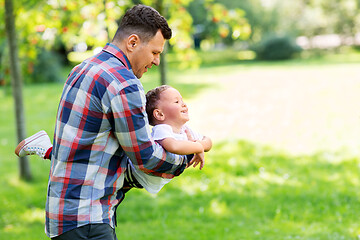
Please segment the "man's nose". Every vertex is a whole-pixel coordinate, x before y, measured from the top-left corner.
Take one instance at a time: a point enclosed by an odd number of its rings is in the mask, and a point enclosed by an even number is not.
[[[160,64],[160,57],[159,56],[155,56],[153,62],[152,63],[157,66]]]

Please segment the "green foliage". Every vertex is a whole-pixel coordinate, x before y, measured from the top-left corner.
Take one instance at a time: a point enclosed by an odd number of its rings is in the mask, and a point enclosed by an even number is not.
[[[117,28],[117,22],[127,9],[136,3],[146,4],[158,9],[167,19],[174,33],[170,43],[171,51],[175,53],[179,61],[178,68],[183,69],[191,67],[196,68],[200,65],[200,60],[193,48],[193,37],[194,31],[193,18],[186,7],[190,4],[191,0],[153,0],[131,1],[98,1],[94,0],[66,1],[29,1],[19,0],[15,6],[16,24],[18,30],[19,50],[24,79],[28,82],[55,78],[48,76],[47,68],[34,68],[41,65],[40,61],[45,57],[42,48],[51,51],[59,51],[65,56],[79,44],[83,44],[87,50],[102,47],[111,39]],[[208,28],[206,38],[214,42],[220,41],[231,42],[238,39],[246,39],[249,34],[250,28],[244,16],[244,12],[239,9],[228,10],[223,5],[216,3],[212,0],[206,0],[203,4],[206,8]],[[0,40],[5,38],[4,28],[0,25]],[[0,69],[2,73],[8,74],[6,70]],[[57,57],[53,59],[54,66],[58,65],[55,61]],[[4,12],[0,11],[0,17]]]
[[[27,1],[22,0],[16,1],[15,10],[17,32],[19,52],[24,77],[29,83],[33,79],[55,79],[49,76],[49,69],[43,68],[35,69],[35,66],[41,65],[42,59],[47,58],[44,53],[44,49],[48,51],[60,51],[65,55],[75,47],[78,43],[85,43],[88,48],[102,46],[109,41],[109,34],[114,34],[117,28],[116,20],[123,14],[126,6],[120,6],[111,1],[79,0],[81,1]],[[5,38],[5,34],[4,29],[1,24],[0,31],[0,39]],[[61,63],[55,63],[59,58],[55,57],[52,61],[53,67]],[[3,17],[3,10],[0,10],[0,17]]]
[[[313,36],[319,34],[332,33],[341,34],[346,41],[360,31],[359,10],[359,0],[301,0],[287,1],[273,0],[269,1],[255,0],[234,1],[229,0],[150,0],[114,1],[110,0],[102,1],[90,0],[68,1],[22,0],[14,1],[17,31],[19,43],[19,53],[22,65],[24,79],[29,79],[34,66],[38,60],[38,47],[50,50],[59,50],[58,46],[63,45],[62,51],[65,55],[80,43],[86,43],[89,49],[103,46],[113,35],[117,28],[117,21],[130,6],[136,3],[142,3],[157,7],[161,6],[174,31],[174,37],[171,41],[171,49],[181,64],[177,65],[183,69],[200,65],[200,58],[193,49],[193,37],[197,38],[197,44],[203,40],[208,49],[220,42],[229,45],[243,41],[258,42],[268,34],[285,33],[289,35],[297,35]],[[6,65],[6,54],[0,49],[1,60],[0,78],[8,80],[9,71]],[[4,24],[0,24],[0,43],[5,42],[5,31]],[[0,1],[0,18],[4,19],[4,1]]]
[[[194,48],[194,38],[203,40],[206,39],[212,43],[225,42],[232,42],[236,40],[242,40],[247,39],[250,33],[250,27],[247,22],[244,12],[240,9],[227,9],[221,4],[217,3],[213,0],[199,0],[195,1],[185,0],[166,0],[162,1],[146,0],[142,0],[143,3],[155,7],[159,6],[159,2],[162,3],[162,8],[164,12],[161,12],[167,19],[174,33],[172,39],[169,40],[171,53],[174,53],[178,63],[177,68],[181,69],[192,68],[197,68],[201,65],[201,60]],[[200,20],[198,12],[201,11]]]
[[[62,66],[62,62],[60,57],[56,52],[47,50],[45,49],[40,49],[42,50],[38,50],[39,54],[32,73],[31,76],[31,82],[35,83],[54,82],[60,82],[64,80],[61,74]]]
[[[307,36],[311,36],[315,34],[327,34],[332,33],[339,34],[343,36],[355,36],[360,30],[360,23],[359,19],[360,13],[360,2],[357,0],[309,0],[302,10],[304,12],[298,20],[298,26],[301,30],[303,34]]]
[[[228,8],[238,8],[243,9],[246,14],[247,19],[251,28],[249,39],[250,42],[259,42],[265,35],[275,33],[279,31],[285,32],[289,32],[289,30],[294,29],[292,25],[295,16],[294,14],[297,10],[297,1],[278,1],[276,0],[272,1],[250,0],[239,1],[225,0],[216,0],[216,2],[224,4]]]
[[[8,52],[6,48],[7,43],[5,38],[0,38],[0,85],[4,85],[7,83],[5,82],[10,82],[9,78],[9,74],[8,74],[10,70],[9,62]]]
[[[258,59],[263,60],[284,60],[293,58],[295,55],[295,53],[299,53],[301,51],[301,47],[298,46],[293,39],[287,36],[274,36],[267,38],[254,47],[254,51],[256,52],[257,56]]]
[[[228,8],[240,8],[244,10],[252,31],[250,38],[250,42],[259,42],[262,38],[268,34],[286,33],[298,36],[305,36],[312,37],[316,35],[327,34],[338,34],[344,37],[354,37],[360,30],[360,23],[359,19],[360,15],[360,2],[357,0],[297,0],[288,1],[276,0],[267,1],[259,0],[244,0],[240,1],[226,0],[216,0],[216,2],[224,4]]]
[[[247,40],[252,32],[244,11],[239,8],[228,8],[224,5],[216,1],[212,0],[203,1],[199,0],[195,0],[187,7],[194,20],[195,30],[195,38],[200,41],[205,40],[215,43],[223,43],[231,45],[236,41],[240,41]]]

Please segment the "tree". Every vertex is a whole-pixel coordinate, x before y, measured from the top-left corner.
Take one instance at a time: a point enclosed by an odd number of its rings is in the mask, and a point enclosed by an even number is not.
[[[222,43],[231,46],[238,40],[242,41],[248,39],[251,32],[251,29],[244,11],[237,7],[230,8],[219,2],[214,0],[195,0],[190,3],[188,10],[192,16],[195,28],[194,40],[197,48],[201,47],[201,41],[206,40],[209,42],[218,43]]]
[[[291,36],[306,36],[310,38],[317,35],[330,34],[337,34],[342,37],[343,43],[351,44],[351,40],[360,30],[360,0],[295,0],[291,1],[271,0],[245,0],[241,1],[225,0],[214,0],[230,8],[238,7],[244,9],[252,29],[252,33],[249,39],[253,42],[258,42],[268,35],[275,35],[277,34]]]
[[[168,42],[166,42],[162,53],[160,56],[160,81],[161,85],[163,85],[167,84],[167,74],[166,70],[167,66],[167,62],[166,55],[168,46]],[[164,1],[162,0],[157,0],[155,3],[155,7],[159,12],[162,16],[166,16],[166,10],[164,6]]]
[[[313,23],[313,19],[310,13],[316,13],[318,17],[318,21],[315,21],[316,25],[301,26],[305,33],[304,35],[311,35],[306,31],[315,32],[316,30],[316,34],[338,34],[342,39],[342,44],[346,44],[349,39],[354,38],[356,34],[360,31],[360,1],[356,0],[307,0],[305,5],[304,12],[304,21]]]
[[[17,133],[18,142],[26,138],[25,122],[24,115],[24,111],[22,95],[22,78],[21,74],[19,61],[18,56],[18,48],[15,27],[15,19],[12,0],[5,0],[5,18],[6,30],[8,42],[9,49],[10,65],[12,80],[12,87],[15,105],[15,106]],[[27,157],[22,157],[19,159],[20,169],[20,177],[26,180],[30,180],[32,177]]]
[[[193,38],[195,31],[192,16],[187,8],[192,1],[188,0],[131,0],[121,1],[105,0],[101,1],[95,0],[61,1],[31,0],[17,0],[18,6],[15,11],[18,16],[17,23],[19,30],[19,54],[25,82],[35,81],[34,74],[41,59],[40,54],[46,51],[58,51],[65,55],[75,49],[80,50],[92,50],[104,46],[115,33],[118,26],[118,21],[128,8],[135,4],[141,3],[152,6],[168,19],[169,24],[173,30],[173,36],[168,45],[169,50],[173,52],[178,63],[177,68],[199,67],[201,61],[193,47],[194,43]],[[214,0],[202,0],[206,8],[207,18],[214,31],[206,38],[214,41],[238,38],[240,32],[240,38],[245,37],[249,26],[240,10],[227,10],[223,5],[215,3]],[[160,69],[163,83],[165,82],[166,67],[165,52],[162,56]],[[226,12],[226,17],[221,17],[220,21],[216,21],[218,15]],[[2,34],[0,25],[0,39]]]

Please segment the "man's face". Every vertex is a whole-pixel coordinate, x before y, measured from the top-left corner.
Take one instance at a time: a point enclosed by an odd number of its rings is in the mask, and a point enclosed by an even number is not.
[[[157,66],[160,64],[160,55],[164,49],[165,40],[160,30],[156,34],[150,41],[146,42],[140,42],[138,46],[134,50],[130,59],[129,60],[133,70],[134,74],[137,78],[141,78],[144,73],[147,72],[147,69],[152,67],[153,64]]]

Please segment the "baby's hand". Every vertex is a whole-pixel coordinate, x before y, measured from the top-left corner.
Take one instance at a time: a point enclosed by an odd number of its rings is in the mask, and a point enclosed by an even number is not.
[[[205,163],[204,152],[200,153],[194,154],[194,156],[190,162],[189,163],[187,167],[190,167],[192,164],[194,168],[200,163],[200,165],[199,169],[201,170],[204,166]],[[185,131],[187,135],[188,140],[196,142],[195,141],[192,136],[190,132],[187,128]]]
[[[189,166],[193,165],[194,169],[200,162],[200,166],[199,169],[201,170],[204,166],[205,163],[204,152],[200,153],[198,153],[194,155],[193,159],[190,161]]]

